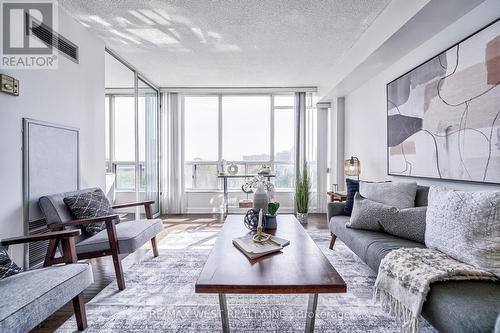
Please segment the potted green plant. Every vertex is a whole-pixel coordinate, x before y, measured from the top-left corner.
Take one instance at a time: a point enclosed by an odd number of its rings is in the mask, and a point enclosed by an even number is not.
[[[266,229],[276,229],[277,227],[277,219],[276,221],[277,212],[280,206],[279,202],[270,202],[269,204],[268,202],[267,210],[265,226]]]
[[[297,182],[295,190],[295,199],[297,214],[297,218],[300,223],[306,224],[307,222],[309,206],[310,198],[310,189],[311,185],[310,178],[307,167],[305,164],[303,170],[299,176]]]

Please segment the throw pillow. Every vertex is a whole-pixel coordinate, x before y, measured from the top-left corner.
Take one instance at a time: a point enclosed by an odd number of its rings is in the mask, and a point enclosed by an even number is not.
[[[94,191],[81,193],[76,195],[64,198],[63,201],[77,219],[84,219],[109,215],[115,214],[114,213],[109,202],[102,191],[103,190],[98,189]],[[81,226],[84,232],[91,236],[97,234],[105,228],[105,222],[97,222],[99,223],[86,224]]]
[[[5,278],[16,274],[22,271],[22,269],[15,264],[10,258],[6,250],[3,246],[0,245],[0,280]]]
[[[362,197],[401,209],[415,207],[415,200],[417,189],[417,182],[360,182],[359,191]]]
[[[370,200],[363,199],[359,193],[356,193],[354,197],[354,202],[350,220],[345,226],[356,229],[379,231],[383,230],[381,225],[380,220],[388,218],[385,216],[390,208],[390,207],[384,205]]]
[[[344,208],[344,214],[350,216],[353,209],[354,199],[355,194],[359,191],[359,181],[348,178],[346,178],[346,185],[347,189],[346,200]]]
[[[419,207],[400,209],[367,199],[364,199],[358,192],[354,199],[354,205],[350,221],[347,226],[351,228],[378,231],[383,231],[389,234],[417,242],[424,243],[425,238],[426,220],[426,207]]]
[[[425,243],[427,247],[436,249],[456,259],[492,273],[500,277],[500,191],[460,191],[437,187],[431,187],[428,198],[427,227],[425,234]]]

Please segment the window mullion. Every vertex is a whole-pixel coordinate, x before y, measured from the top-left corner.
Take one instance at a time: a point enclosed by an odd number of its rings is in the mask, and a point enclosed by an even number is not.
[[[270,98],[270,113],[271,111],[270,118],[270,162],[273,169],[274,170],[274,164],[275,140],[275,135],[274,126],[275,118],[274,101],[274,97],[271,93]]]
[[[222,116],[222,96],[220,93],[218,96],[218,165],[222,165],[221,164],[221,162],[223,158],[222,155],[222,147],[223,143],[222,132],[223,121]],[[218,178],[218,189],[220,189],[220,181]],[[217,165],[217,170],[218,168],[218,166]]]

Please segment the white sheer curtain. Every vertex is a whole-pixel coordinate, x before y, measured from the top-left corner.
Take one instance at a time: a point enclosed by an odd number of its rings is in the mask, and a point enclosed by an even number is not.
[[[183,140],[182,121],[182,97],[177,93],[162,93],[162,105],[164,110],[163,115],[163,154],[164,158],[163,169],[163,196],[162,213],[175,214],[180,214],[184,213],[184,175],[182,162],[183,160],[183,153],[182,144]]]

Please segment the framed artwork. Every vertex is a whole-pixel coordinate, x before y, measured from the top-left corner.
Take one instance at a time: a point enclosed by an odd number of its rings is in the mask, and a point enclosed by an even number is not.
[[[391,82],[387,84],[387,169],[389,175],[395,175],[500,184],[500,86],[500,21],[496,20],[487,26]]]

